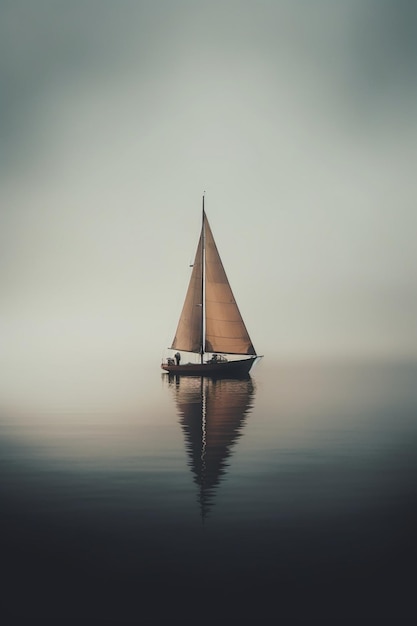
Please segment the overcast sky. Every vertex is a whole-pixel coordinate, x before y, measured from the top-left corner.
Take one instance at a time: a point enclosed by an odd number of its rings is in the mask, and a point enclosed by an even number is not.
[[[404,0],[255,0],[251,1],[111,0],[0,0],[0,270],[5,366],[16,370],[76,354],[103,359],[125,354],[144,356],[156,368],[175,331],[200,230],[202,191],[206,191],[207,214],[237,300],[257,351],[270,360],[291,356],[417,356],[417,257],[416,234],[417,94],[417,4]]]

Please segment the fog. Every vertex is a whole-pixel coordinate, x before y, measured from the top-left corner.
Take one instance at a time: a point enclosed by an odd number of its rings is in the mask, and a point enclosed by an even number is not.
[[[41,0],[34,2],[0,2],[1,79],[0,156],[2,360],[7,385],[34,375],[59,378],[55,364],[70,364],[91,372],[98,364],[140,362],[140,367],[156,367],[175,332],[200,228],[202,194],[206,190],[206,210],[232,287],[257,351],[269,359],[309,357],[416,358],[417,338],[415,169],[417,145],[416,31],[417,9],[409,1],[323,1],[191,2],[179,1],[135,2],[77,1],[69,3]]]

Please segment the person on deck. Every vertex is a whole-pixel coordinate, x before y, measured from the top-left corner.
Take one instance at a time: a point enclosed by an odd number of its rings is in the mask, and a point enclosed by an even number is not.
[[[178,365],[180,364],[181,356],[179,352],[178,352],[173,356],[175,356],[176,364]]]

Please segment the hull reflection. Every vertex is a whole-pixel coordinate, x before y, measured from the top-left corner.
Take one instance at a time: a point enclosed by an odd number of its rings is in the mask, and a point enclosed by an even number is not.
[[[226,473],[232,449],[242,432],[248,414],[253,406],[255,392],[254,383],[250,376],[236,380],[173,377],[169,377],[169,383],[174,392],[178,412],[184,435],[188,461],[198,488],[198,500],[203,521],[206,518],[213,503],[216,489]]]

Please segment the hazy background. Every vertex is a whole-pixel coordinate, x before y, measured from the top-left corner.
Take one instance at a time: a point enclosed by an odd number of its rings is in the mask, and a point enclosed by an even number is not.
[[[2,370],[5,392],[21,396],[30,385],[45,388],[77,372],[89,383],[98,364],[123,379],[136,362],[135,377],[145,361],[158,372],[160,358],[173,337],[185,293],[200,227],[202,194],[205,189],[207,213],[233,289],[257,351],[268,358],[309,357],[413,358],[417,356],[417,272],[415,188],[417,147],[417,5],[406,0],[228,1],[139,0],[7,1],[0,1],[0,153]]]

